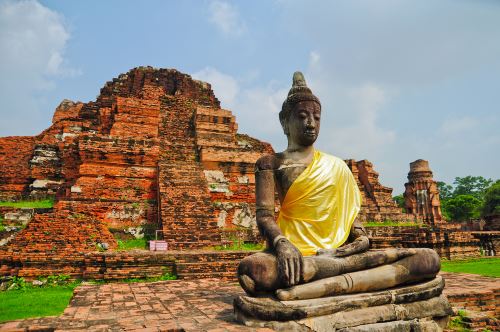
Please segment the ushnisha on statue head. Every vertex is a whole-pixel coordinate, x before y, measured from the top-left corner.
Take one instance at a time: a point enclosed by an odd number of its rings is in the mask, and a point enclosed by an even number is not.
[[[293,76],[293,83],[287,97],[283,103],[279,116],[280,122],[287,137],[289,145],[310,146],[315,142],[319,134],[321,114],[321,104],[318,98],[315,96],[307,85],[303,73],[296,71]]]

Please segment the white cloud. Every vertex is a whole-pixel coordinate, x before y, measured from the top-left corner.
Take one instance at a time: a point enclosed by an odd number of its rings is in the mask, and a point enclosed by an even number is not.
[[[394,130],[387,130],[380,125],[380,116],[390,103],[393,91],[379,83],[369,82],[351,82],[344,80],[332,73],[330,61],[325,62],[318,51],[310,51],[308,66],[305,77],[308,85],[316,96],[322,101],[322,116],[321,131],[318,143],[319,147],[345,158],[373,158],[378,154],[382,154],[387,146],[395,141],[396,134]]]
[[[394,131],[385,129],[379,126],[378,119],[384,107],[388,104],[389,100],[387,91],[379,85],[372,83],[364,83],[359,86],[351,88],[344,88],[342,92],[346,96],[345,100],[341,102],[345,108],[339,111],[343,112],[344,123],[333,121],[331,126],[323,126],[322,133],[329,135],[330,141],[328,142],[329,148],[338,153],[345,158],[372,158],[382,153],[387,145],[394,142],[396,135]]]
[[[286,140],[283,135],[278,118],[278,114],[288,91],[289,90],[272,81],[264,85],[254,86],[251,85],[252,79],[248,79],[248,74],[241,78],[236,78],[232,76],[221,72],[215,68],[208,66],[198,72],[193,74],[193,78],[205,81],[211,84],[215,95],[221,102],[222,106],[232,111],[237,118],[240,133],[245,133],[269,142],[279,142],[279,148],[286,145]],[[252,72],[250,76],[254,76],[255,72]],[[273,144],[275,148],[277,144]]]
[[[220,72],[216,69],[211,67],[205,67],[205,68],[193,74],[192,77],[196,79],[204,81],[210,83],[214,92],[216,96],[220,101],[223,107],[229,108],[233,107],[239,90],[239,85],[237,80],[231,76]]]
[[[462,134],[467,131],[474,129],[479,125],[479,121],[476,119],[469,116],[464,116],[462,117],[446,119],[442,124],[440,130],[443,134],[447,135],[451,135]]]
[[[36,1],[1,1],[0,6],[0,48],[2,52],[2,61],[0,61],[0,113],[5,120],[0,126],[0,135],[30,133],[35,126],[37,131],[43,129],[47,125],[45,117],[50,120],[50,114],[45,114],[42,118],[40,106],[42,100],[35,95],[41,91],[53,89],[56,85],[56,80],[63,77],[74,76],[81,74],[80,70],[69,67],[64,56],[65,48],[70,38],[70,34],[62,16],[46,7]]]
[[[275,83],[277,82],[270,82],[264,86],[256,86],[243,90],[234,111],[237,116],[237,119],[241,132],[249,134],[259,139],[272,143],[275,150],[283,150],[286,146],[286,139],[283,133],[278,117],[283,102],[289,90]]]
[[[309,55],[309,68],[318,66],[321,58],[320,53],[317,51],[311,51]]]
[[[70,37],[70,34],[64,23],[63,17],[57,13],[45,7],[36,1],[5,1],[0,3],[0,47],[2,51],[2,61],[0,65],[0,70],[5,73],[21,73],[35,77],[40,84],[49,79],[43,75],[76,75],[80,71],[68,67],[65,63],[64,55],[65,47]]]
[[[246,30],[246,26],[243,20],[242,20],[238,11],[234,6],[227,2],[223,1],[214,1],[209,5],[210,14],[209,21],[214,24],[222,33],[228,36],[239,36]]]

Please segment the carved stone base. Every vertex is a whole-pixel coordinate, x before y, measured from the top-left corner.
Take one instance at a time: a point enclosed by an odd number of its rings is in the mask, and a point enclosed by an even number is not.
[[[234,304],[236,319],[245,325],[253,327],[267,327],[279,331],[409,331],[440,331],[445,327],[448,320],[448,316],[452,314],[451,306],[441,292],[444,287],[444,282],[441,277],[437,277],[433,280],[415,285],[406,286],[384,291],[331,297],[309,300],[287,301],[280,301],[270,297],[264,298],[254,298],[246,296],[241,296],[235,299]]]

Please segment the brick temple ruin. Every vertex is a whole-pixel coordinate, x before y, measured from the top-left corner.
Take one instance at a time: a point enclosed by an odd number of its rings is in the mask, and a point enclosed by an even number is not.
[[[239,133],[235,118],[230,111],[222,109],[209,84],[194,80],[189,76],[174,70],[139,67],[105,84],[95,102],[84,103],[65,100],[56,108],[51,127],[35,137],[0,137],[0,199],[38,198],[55,195],[57,203],[50,214],[35,217],[35,222],[41,222],[44,218],[65,220],[73,215],[94,220],[112,232],[143,233],[145,228],[160,229],[172,248],[197,248],[221,242],[221,229],[240,227],[255,230],[254,183],[254,163],[261,155],[274,152],[269,144]],[[348,165],[355,175],[363,195],[363,220],[401,219],[405,217],[392,199],[392,189],[381,185],[371,163],[365,160],[361,161],[347,160]]]
[[[412,215],[417,219],[421,219],[432,224],[443,220],[440,201],[439,192],[436,181],[433,180],[433,174],[429,167],[428,161],[420,159],[410,163],[410,171],[408,175],[408,183],[405,183],[405,190],[404,194],[405,202],[405,207],[408,213]]]
[[[141,266],[141,276],[152,272],[145,266],[172,267],[175,259],[178,274],[184,264],[187,273],[193,273],[197,254],[172,257],[140,255],[129,257],[130,253],[97,252],[96,248],[116,248],[116,237],[144,235],[158,230],[173,250],[209,248],[224,243],[226,235],[241,231],[245,240],[260,241],[255,223],[254,164],[261,155],[274,152],[271,145],[240,133],[235,118],[229,110],[222,109],[209,84],[199,81],[175,70],[138,67],[106,83],[95,101],[84,103],[65,100],[57,107],[50,127],[35,137],[0,137],[0,200],[32,199],[55,196],[55,206],[51,209],[32,211],[0,207],[6,229],[0,233],[0,274],[17,274],[27,276],[59,271],[95,278],[108,274],[106,278],[137,277],[137,266]],[[410,214],[403,213],[392,198],[392,189],[381,185],[371,163],[367,161],[346,160],[356,179],[364,199],[360,216],[362,221],[403,220],[427,220],[430,214],[436,221],[441,216],[438,195],[428,165],[420,161],[413,167],[406,189],[408,199],[428,188],[426,209],[419,211],[420,203],[410,207]],[[442,248],[444,256],[479,253],[479,240],[471,235],[424,230],[416,232],[412,229],[409,233],[390,231],[385,238],[378,233],[372,234],[375,244],[381,247],[396,242],[412,246],[425,242],[428,247]],[[242,258],[245,254],[220,253],[204,256],[207,262],[219,262],[223,256],[231,260]],[[450,254],[450,242],[460,243],[460,248]]]

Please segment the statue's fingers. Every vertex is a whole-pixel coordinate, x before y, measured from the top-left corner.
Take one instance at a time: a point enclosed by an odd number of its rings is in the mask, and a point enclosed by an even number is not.
[[[286,285],[289,286],[290,282],[289,275],[289,270],[288,259],[284,259],[283,264],[283,280]]]
[[[289,271],[289,285],[294,285],[295,283],[295,263],[294,258],[290,258],[288,259]]]
[[[295,285],[299,284],[300,280],[301,272],[301,261],[300,257],[297,257],[295,260],[295,271],[294,275],[295,275],[294,283]]]

